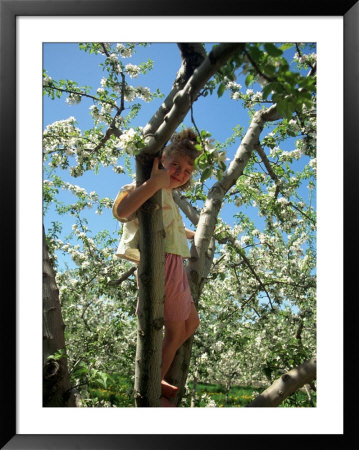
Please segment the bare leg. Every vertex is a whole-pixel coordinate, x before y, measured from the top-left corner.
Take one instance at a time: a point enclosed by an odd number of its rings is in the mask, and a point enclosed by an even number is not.
[[[165,335],[163,340],[162,353],[162,366],[161,379],[163,379],[167,372],[172,362],[177,351],[188,338],[193,335],[193,334],[199,325],[199,316],[193,303],[192,303],[189,318],[185,321],[165,321]]]
[[[162,392],[164,396],[172,397],[176,395],[178,388],[167,383],[164,378],[174,358],[177,351],[182,345],[195,331],[199,324],[199,318],[194,304],[192,303],[190,315],[186,321],[165,321],[165,334],[162,347],[162,367],[161,376]]]
[[[162,362],[161,379],[163,380],[171,364],[178,349],[182,344],[184,340],[186,331],[185,326],[185,321],[165,321],[165,333],[162,346]]]
[[[192,336],[198,327],[200,322],[198,314],[196,309],[194,303],[191,304],[191,309],[190,314],[188,318],[185,322],[185,336],[183,341],[181,345],[191,336]]]

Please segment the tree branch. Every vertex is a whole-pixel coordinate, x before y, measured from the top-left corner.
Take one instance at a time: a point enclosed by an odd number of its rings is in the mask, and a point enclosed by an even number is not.
[[[178,191],[174,190],[173,193],[173,198],[176,203],[180,208],[187,218],[191,221],[194,226],[197,226],[200,216],[199,212],[186,200],[184,196],[181,195]]]
[[[122,275],[120,278],[116,280],[112,280],[107,283],[110,286],[119,286],[122,282],[126,280],[137,270],[137,266],[134,266],[129,269],[129,270],[122,274]]]
[[[280,186],[281,182],[278,178],[276,174],[275,174],[267,157],[261,145],[258,141],[255,147],[265,166],[268,172],[268,173],[275,183],[276,184],[276,188],[274,198],[278,197],[279,192],[281,192],[281,188]],[[295,209],[302,215],[312,222],[313,225],[316,225],[315,221],[290,201],[288,201],[290,206],[291,206]]]
[[[276,80],[276,78],[273,78],[269,77],[262,72],[256,63],[252,58],[246,49],[244,52],[247,58],[260,77],[264,78],[266,81],[271,82]]]
[[[273,305],[269,294],[265,286],[257,274],[249,260],[245,254],[244,250],[241,247],[238,242],[233,237],[228,235],[224,238],[220,238],[216,237],[217,241],[221,243],[227,243],[229,242],[236,250],[240,255],[251,272],[255,278],[266,295],[270,304],[272,311],[273,309]]]
[[[145,148],[141,152],[142,155],[153,155],[157,153],[172,135],[178,125],[185,117],[190,107],[191,100],[195,98],[206,81],[213,76],[228,58],[235,53],[244,50],[244,44],[233,44],[228,43],[221,44],[214,48],[206,57],[201,64],[193,73],[183,88],[173,95],[173,102],[169,109],[168,113],[165,115],[161,112],[162,121],[153,133],[155,126],[151,126],[152,131]],[[146,125],[144,133],[148,135],[148,129]],[[155,119],[153,122],[159,123]]]
[[[277,111],[276,105],[272,105],[269,109],[258,111],[254,114],[252,121],[236,153],[227,170],[224,174],[222,180],[215,183],[208,193],[206,202],[201,212],[194,241],[191,247],[191,256],[188,267],[189,280],[193,294],[198,300],[203,284],[203,282],[207,275],[204,271],[205,263],[210,241],[216,225],[218,214],[222,206],[224,196],[242,174],[247,163],[255,146],[259,140],[259,136],[266,122],[277,120],[281,117]]]
[[[315,357],[284,374],[278,379],[267,389],[250,403],[247,407],[275,407],[279,405],[288,397],[295,392],[301,387],[306,384],[309,384],[316,379],[316,359]]]
[[[181,89],[183,89],[188,80],[197,66],[194,67],[194,59],[199,65],[204,60],[199,56],[202,55],[205,57],[205,51],[202,44],[193,44],[190,43],[186,44],[178,44],[181,53],[182,63],[170,92],[160,107],[144,128],[143,132],[145,137],[153,136],[159,127],[163,122],[166,115],[168,114],[172,107],[174,98]],[[193,54],[197,51],[197,56],[195,59],[192,55],[192,63],[189,62],[188,54]]]

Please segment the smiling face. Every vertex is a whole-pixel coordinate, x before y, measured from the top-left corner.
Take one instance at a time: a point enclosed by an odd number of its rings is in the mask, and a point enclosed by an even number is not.
[[[189,180],[194,169],[194,162],[190,157],[176,153],[171,154],[162,156],[161,162],[164,168],[168,169],[170,174],[171,180],[170,188],[175,189],[179,187],[184,185]]]

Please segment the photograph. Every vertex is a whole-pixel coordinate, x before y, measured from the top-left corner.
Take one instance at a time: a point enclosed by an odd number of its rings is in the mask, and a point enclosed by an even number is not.
[[[344,437],[343,372],[343,275],[344,170],[354,171],[354,165],[343,161],[355,140],[357,52],[353,44],[358,17],[358,5],[350,1],[322,16],[319,12],[297,17],[284,10],[227,14],[210,8],[207,16],[170,14],[160,1],[152,13],[137,13],[124,1],[122,15],[112,2],[92,2],[86,15],[74,1],[72,12],[59,2],[25,11],[2,1],[1,21],[17,17],[1,35],[1,58],[12,55],[6,71],[2,63],[2,148],[9,147],[2,155],[4,189],[12,194],[7,246],[16,243],[15,261],[3,274],[17,286],[6,306],[10,317],[3,336],[11,342],[5,353],[8,389],[4,410],[8,412],[2,433],[1,448],[177,448],[258,442],[328,437],[332,439]]]

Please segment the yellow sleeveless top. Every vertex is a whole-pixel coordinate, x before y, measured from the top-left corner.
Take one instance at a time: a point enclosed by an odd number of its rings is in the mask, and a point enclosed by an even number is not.
[[[190,255],[187,241],[184,224],[178,208],[173,199],[171,189],[162,189],[162,208],[163,222],[165,233],[165,252],[179,255],[187,259]],[[122,187],[116,198],[112,208],[114,217],[123,223],[122,236],[116,254],[119,257],[138,263],[140,259],[140,253],[138,248],[139,242],[139,223],[136,212],[130,217],[125,219],[118,217],[116,212],[118,204],[136,187],[135,182]]]

